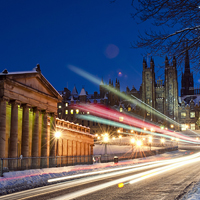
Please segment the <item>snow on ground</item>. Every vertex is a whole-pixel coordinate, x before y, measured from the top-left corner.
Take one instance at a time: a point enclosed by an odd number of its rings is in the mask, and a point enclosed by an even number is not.
[[[200,182],[199,182],[195,185],[194,186],[188,193],[183,196],[184,197],[180,199],[183,200],[200,200]]]
[[[153,156],[141,158],[122,161],[121,161],[117,164],[112,163],[114,162],[104,163],[96,163],[92,165],[82,165],[70,166],[54,168],[37,169],[33,170],[29,170],[10,172],[4,173],[4,177],[0,177],[0,195],[14,192],[37,187],[46,185],[51,184],[47,182],[47,180],[53,178],[67,176],[71,175],[84,173],[106,169],[112,168],[120,166],[126,166],[144,162],[156,161],[157,160],[168,159],[177,157],[181,155],[188,154],[189,154],[189,151],[185,151],[177,150],[179,151],[170,152]]]

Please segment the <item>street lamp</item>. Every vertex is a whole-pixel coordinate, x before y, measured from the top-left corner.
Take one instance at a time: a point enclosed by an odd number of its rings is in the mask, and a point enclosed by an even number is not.
[[[60,131],[56,131],[54,137],[55,135],[56,141],[56,165],[57,167],[57,162],[58,148],[58,140],[60,137],[61,136],[61,132]]]
[[[105,147],[105,155],[107,155],[107,143],[109,140],[108,136],[104,136],[103,141],[104,139]]]
[[[142,141],[138,140],[136,142],[137,147],[141,147],[142,145]]]
[[[177,143],[177,147],[178,145],[179,138],[176,138]]]
[[[162,146],[164,146],[165,139],[163,137],[161,140]]]
[[[135,143],[135,139],[133,138],[131,138],[132,148],[132,154],[133,152],[133,144]]]
[[[152,136],[150,136],[149,139],[150,151],[151,151],[152,138]]]

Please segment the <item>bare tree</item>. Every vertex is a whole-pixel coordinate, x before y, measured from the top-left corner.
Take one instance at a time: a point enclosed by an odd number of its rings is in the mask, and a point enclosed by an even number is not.
[[[199,44],[200,46],[200,0],[131,0],[132,6],[134,10],[132,16],[133,19],[137,20],[138,23],[150,21],[154,27],[154,29],[148,30],[143,33],[139,33],[139,40],[131,44],[133,48],[146,48],[148,52],[154,55],[165,56],[163,55],[176,56],[179,64],[184,58],[185,51],[189,49],[190,60],[196,63],[196,69],[199,69],[200,53]],[[115,2],[116,0],[112,1]]]

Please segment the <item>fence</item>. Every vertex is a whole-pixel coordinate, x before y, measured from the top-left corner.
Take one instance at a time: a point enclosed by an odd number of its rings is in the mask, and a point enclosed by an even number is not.
[[[1,158],[0,162],[0,176],[3,176],[4,171],[5,172],[12,171],[16,171],[30,169],[50,168],[55,167],[71,166],[79,164],[93,164],[92,155],[87,155],[89,156],[66,156],[46,157],[33,157],[13,158]]]

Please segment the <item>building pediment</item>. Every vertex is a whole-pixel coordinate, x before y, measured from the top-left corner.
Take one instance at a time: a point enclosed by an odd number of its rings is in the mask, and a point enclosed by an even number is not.
[[[55,88],[51,85],[48,81],[40,72],[34,71],[28,71],[26,72],[17,72],[5,73],[7,74],[0,73],[0,80],[4,80],[7,82],[9,82],[9,84],[18,87],[22,87],[26,89],[26,90],[30,90],[38,92],[42,94],[47,95],[51,97],[55,98],[60,101],[62,98]]]

